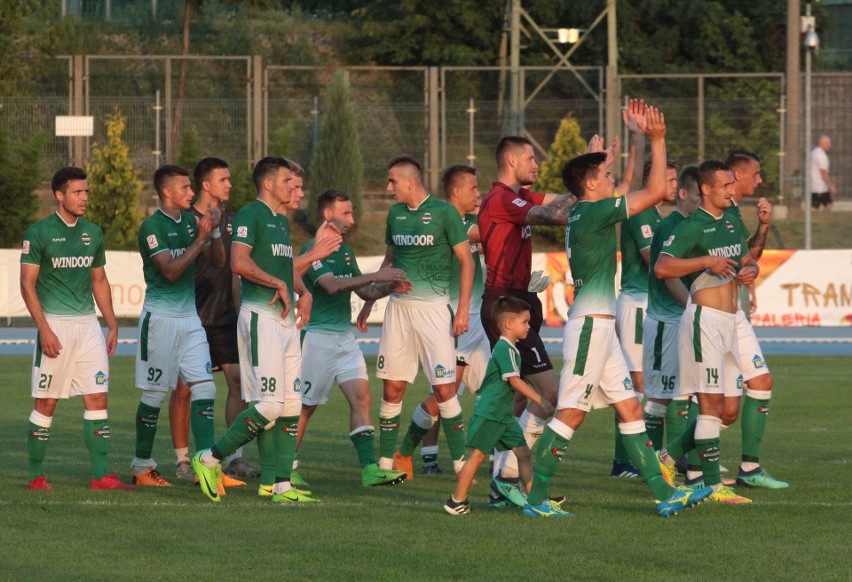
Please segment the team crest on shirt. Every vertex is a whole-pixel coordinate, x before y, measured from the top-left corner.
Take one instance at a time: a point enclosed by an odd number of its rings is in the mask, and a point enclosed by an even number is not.
[[[726,220],[725,225],[728,231],[732,233],[735,232],[735,226],[731,223],[727,221]]]
[[[30,241],[28,240],[24,240],[22,246],[22,254],[29,254],[30,250]]]
[[[521,208],[527,205],[527,202],[521,198],[515,198],[511,203]]]
[[[293,382],[293,386],[294,392],[299,393],[301,392],[301,382],[300,378],[297,377]]]
[[[620,207],[623,198],[620,197],[615,199],[615,206],[616,208]]]
[[[187,226],[187,233],[191,236],[192,236],[196,233],[195,232],[191,224],[188,223]]]
[[[158,248],[158,244],[156,236],[156,235],[147,235],[146,239],[149,249],[153,250],[154,249]]]
[[[347,252],[344,256],[344,261],[347,265],[351,264],[352,260],[352,257]]]
[[[759,355],[755,355],[752,360],[752,365],[753,363],[754,368],[759,369],[763,368],[766,366],[765,362]]]
[[[625,391],[632,391],[634,388],[632,380],[628,377],[627,377],[623,380],[623,384]]]
[[[98,371],[95,375],[94,377],[96,385],[101,386],[106,385],[108,381],[108,377],[102,371]]]
[[[240,238],[246,238],[248,234],[247,230],[247,226],[239,226],[237,232],[237,237]]]
[[[430,224],[433,218],[431,214],[427,212],[421,216],[421,222],[425,225],[426,225]]]
[[[653,232],[650,226],[651,225],[642,225],[641,229],[642,235],[645,238],[652,238]]]
[[[91,242],[91,238],[87,233],[83,233],[81,236],[80,240],[84,245],[88,246]]]
[[[225,229],[228,235],[232,235],[232,225],[233,224],[229,223],[226,225],[226,229]]]
[[[664,248],[670,246],[674,241],[676,236],[672,235],[663,243]]]

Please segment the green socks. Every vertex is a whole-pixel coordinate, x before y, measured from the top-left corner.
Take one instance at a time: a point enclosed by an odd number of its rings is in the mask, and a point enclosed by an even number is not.
[[[270,486],[274,485],[277,472],[276,453],[273,431],[266,430],[258,434],[256,439],[259,455],[260,468],[261,472],[260,481],[260,485]]]
[[[204,450],[212,447],[215,441],[214,436],[214,400],[210,399],[203,399],[191,401],[190,425],[195,443],[196,450]]]
[[[109,421],[105,418],[96,420],[84,420],[83,426],[84,436],[84,441],[89,452],[92,465],[92,470],[94,479],[98,480],[104,477],[108,472],[108,456],[111,446]]]
[[[689,400],[672,400],[667,407],[665,419],[665,424],[668,434],[668,440],[672,440],[681,434],[686,428],[688,421],[688,416],[690,407]]]
[[[255,406],[250,406],[237,417],[229,428],[218,440],[212,448],[212,451],[215,457],[220,460],[226,458],[239,448],[255,438],[264,431],[264,427],[269,424],[270,421],[260,414],[257,410]]]
[[[613,409],[614,427],[615,427],[614,438],[614,448],[613,461],[614,463],[625,464],[631,462],[622,439],[622,436],[619,430],[619,418]]]
[[[404,436],[399,449],[400,454],[404,456],[412,456],[416,448],[422,441],[429,429],[421,427],[412,419],[408,430]]]
[[[700,463],[703,473],[704,485],[710,487],[721,484],[721,478],[719,465],[720,453],[720,439],[717,437],[710,439],[695,439],[696,449],[700,459]]]
[[[30,421],[28,424],[28,432],[27,447],[31,480],[43,475],[43,463],[46,453],[50,436],[50,428],[39,426]]]
[[[273,435],[276,453],[276,463],[277,467],[276,482],[285,481],[289,481],[291,474],[293,465],[293,461],[296,455],[296,447],[299,416],[293,416],[291,417],[279,417],[275,423]]]
[[[380,457],[387,458],[393,458],[396,448],[396,444],[399,431],[400,421],[400,414],[393,417],[379,419],[380,433],[379,443]]]
[[[742,415],[742,462],[759,463],[761,441],[765,433],[769,411],[769,399],[757,399],[747,394],[744,400]]]
[[[350,439],[355,447],[361,469],[376,462],[374,451],[374,428],[371,426],[365,426],[354,430],[350,434]]]
[[[672,487],[668,485],[662,475],[653,446],[646,432],[635,434],[621,434],[622,440],[631,462],[637,469],[650,488],[655,500],[662,501],[670,498],[674,491]]]
[[[463,414],[459,414],[450,418],[441,417],[441,424],[447,440],[449,451],[455,465],[458,462],[463,461],[465,454],[465,443],[464,420]]]
[[[538,442],[534,470],[534,476],[531,489],[527,499],[529,505],[539,505],[548,498],[548,491],[549,481],[555,473],[568,447],[569,440],[558,434],[548,425],[544,430]]]
[[[157,429],[157,425],[160,408],[155,408],[141,402],[137,408],[136,421],[136,435],[135,456],[139,459],[151,459]]]

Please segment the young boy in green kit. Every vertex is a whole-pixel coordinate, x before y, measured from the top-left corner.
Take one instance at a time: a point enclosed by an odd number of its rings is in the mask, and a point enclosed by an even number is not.
[[[513,406],[515,390],[545,409],[549,416],[552,412],[552,406],[520,378],[520,355],[515,345],[517,340],[526,338],[530,328],[530,305],[521,299],[511,296],[502,296],[493,304],[492,317],[501,334],[493,350],[482,385],[478,393],[473,414],[469,427],[466,444],[471,450],[470,454],[463,467],[458,473],[457,488],[443,508],[452,515],[463,515],[471,512],[467,494],[478,468],[493,450],[511,450],[518,457],[519,477],[528,492],[533,475],[530,452],[519,425],[513,415]],[[556,502],[545,500],[549,511],[562,511]]]

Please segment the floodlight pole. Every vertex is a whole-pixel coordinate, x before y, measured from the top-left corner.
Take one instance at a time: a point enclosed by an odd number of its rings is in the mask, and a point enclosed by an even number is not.
[[[811,3],[806,3],[806,16],[802,20],[802,27],[805,34],[804,40],[805,48],[805,101],[804,156],[803,175],[805,211],[805,250],[811,250],[812,246],[812,187],[811,164],[812,119],[812,53],[819,48],[819,38],[814,29],[815,24],[811,12]]]

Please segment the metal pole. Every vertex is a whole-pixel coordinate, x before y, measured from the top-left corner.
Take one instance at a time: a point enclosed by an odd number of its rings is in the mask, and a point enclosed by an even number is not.
[[[704,90],[704,77],[700,74],[697,78],[698,100],[697,106],[698,110],[697,130],[698,142],[698,162],[705,160],[705,113]]]
[[[474,98],[470,98],[469,103],[469,107],[466,112],[469,113],[469,154],[467,157],[470,166],[475,166],[476,155],[475,154],[475,123],[474,125],[476,111]]]
[[[84,92],[83,88],[84,82],[84,60],[83,55],[74,55],[73,59],[74,63],[74,109],[72,114],[76,116],[80,116],[84,115]],[[83,145],[83,137],[78,136],[74,138],[74,165],[78,167],[83,167],[84,160]]]
[[[251,120],[253,124],[247,130],[247,135],[252,135],[252,140],[247,142],[247,158],[249,168],[263,157],[263,72],[262,57],[254,55],[249,65],[251,69],[252,83],[247,84],[247,100],[250,93],[253,98],[251,104],[247,103],[247,111],[252,110]]]
[[[786,98],[784,94],[780,95],[778,114],[779,112],[779,148],[778,152],[779,164],[779,172],[778,176],[779,182],[779,200],[783,203],[784,199],[785,187],[785,148],[786,114]]]
[[[519,92],[520,43],[520,34],[521,4],[520,0],[511,0],[510,25],[510,73],[509,77],[510,99],[509,132],[514,135],[520,135],[521,131],[521,126],[519,120],[519,105],[520,101]]]
[[[429,67],[429,74],[429,158],[427,166],[429,169],[429,183],[428,187],[433,191],[437,190],[439,186],[439,111],[438,102],[439,98],[438,75],[438,67]]]
[[[616,0],[607,0],[608,50],[608,62],[606,70],[606,135],[607,143],[611,143],[614,138],[618,135],[621,121],[620,116],[620,95],[618,75],[618,54],[616,8]]]
[[[789,187],[793,184],[792,177],[799,171],[804,171],[808,166],[800,168],[803,150],[808,149],[801,144],[802,134],[801,73],[800,0],[787,0],[786,71],[785,79],[786,107],[786,130],[785,145],[786,159],[785,168],[788,187],[786,193],[791,194]]]
[[[170,129],[173,123],[172,96],[172,87],[171,58],[166,56],[165,61],[165,99],[166,121],[166,161],[171,162],[173,158],[175,149],[175,144],[171,143],[171,133]]]
[[[161,164],[161,157],[162,153],[161,146],[161,112],[163,108],[160,101],[160,90],[156,90],[155,95],[155,105],[154,109],[155,113],[155,148],[153,152],[155,159],[155,168],[159,168]]]
[[[318,144],[319,114],[318,96],[313,96],[313,107],[310,113],[312,116],[312,142],[311,153],[312,161],[315,156]]]
[[[806,48],[805,53],[805,124],[803,144],[803,175],[804,179],[803,183],[805,207],[805,249],[810,251],[812,243],[812,218],[811,205],[812,201],[810,161],[811,124],[812,90],[812,73],[811,69],[812,53],[810,49]],[[810,4],[808,4],[808,14],[810,11]]]

